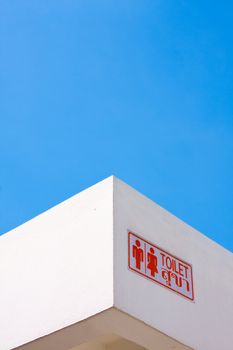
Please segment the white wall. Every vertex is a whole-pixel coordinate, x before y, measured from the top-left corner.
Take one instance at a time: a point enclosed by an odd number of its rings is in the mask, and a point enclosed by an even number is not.
[[[0,350],[6,350],[27,342],[84,319],[112,306],[113,302],[113,243],[112,178],[108,178],[104,181],[73,197],[14,230],[0,237]]]
[[[172,349],[187,349],[187,346],[197,350],[230,350],[233,342],[233,255],[119,180],[111,177],[62,203],[23,225],[0,237],[0,350],[7,350],[49,334],[50,335],[21,348],[31,350],[53,350],[46,344],[58,344],[57,349],[66,350],[99,335],[111,333],[118,335],[151,350]],[[128,269],[128,229],[193,265],[195,301],[193,302],[143,277]],[[100,314],[96,314],[106,309],[110,309]],[[119,311],[112,309],[113,304]],[[83,321],[86,325],[83,331]]]
[[[218,245],[158,206],[153,202],[119,180],[115,179],[114,184],[114,306],[121,310],[191,347],[200,350],[230,350],[233,346],[233,254]],[[131,230],[148,240],[191,264],[193,268],[195,301],[193,302],[129,270],[127,258],[127,230]]]

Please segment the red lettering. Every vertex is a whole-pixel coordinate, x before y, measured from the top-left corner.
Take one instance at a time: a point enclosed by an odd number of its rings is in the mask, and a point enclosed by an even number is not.
[[[185,270],[185,278],[188,278],[188,272],[187,274],[188,270],[188,267],[183,265],[183,266]]]
[[[179,264],[179,269],[178,273],[183,277],[184,277],[184,273],[183,275],[184,269],[183,271],[184,266],[180,263]]]
[[[162,265],[165,266],[165,262],[164,259],[165,261],[165,257],[166,255],[164,253],[160,252],[160,254],[162,257]]]
[[[166,265],[168,269],[171,269],[172,265],[172,261],[168,255],[166,258]]]

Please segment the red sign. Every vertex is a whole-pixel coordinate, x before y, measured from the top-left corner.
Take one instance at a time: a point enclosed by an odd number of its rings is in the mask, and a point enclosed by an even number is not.
[[[128,265],[130,269],[147,278],[176,292],[177,293],[193,301],[194,299],[193,283],[192,270],[192,266],[186,262],[169,253],[164,250],[129,231],[128,236]]]

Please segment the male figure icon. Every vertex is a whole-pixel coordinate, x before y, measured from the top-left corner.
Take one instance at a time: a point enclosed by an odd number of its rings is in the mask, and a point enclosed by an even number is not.
[[[148,262],[147,267],[150,271],[152,277],[155,277],[155,273],[158,273],[157,264],[158,264],[157,260],[157,256],[154,255],[155,251],[151,246],[149,253],[148,251],[147,258]]]
[[[135,241],[135,245],[133,245],[133,257],[135,258],[136,262],[136,267],[139,271],[141,268],[141,264],[144,260],[144,253],[142,247],[141,249],[141,244],[139,240],[138,239]]]

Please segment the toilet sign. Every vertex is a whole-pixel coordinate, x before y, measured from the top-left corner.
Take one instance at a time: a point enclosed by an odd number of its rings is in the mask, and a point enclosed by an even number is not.
[[[156,245],[131,232],[128,232],[128,265],[129,269],[151,280],[152,281],[170,289],[188,299],[194,300],[193,282],[192,271],[192,266],[188,263],[160,248]]]

